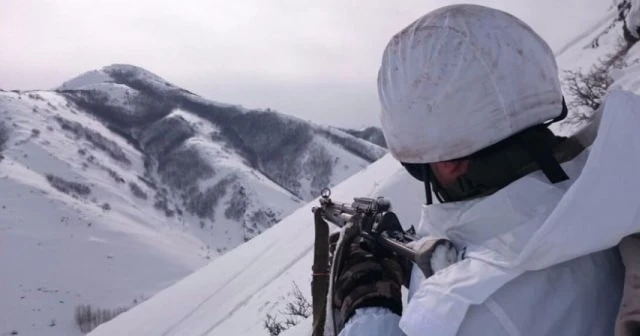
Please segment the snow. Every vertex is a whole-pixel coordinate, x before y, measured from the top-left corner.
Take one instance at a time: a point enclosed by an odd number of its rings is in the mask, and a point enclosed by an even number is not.
[[[153,200],[141,200],[131,195],[127,184],[115,183],[107,168],[127,181],[136,182],[149,196],[154,192],[137,178],[144,173],[144,164],[140,153],[120,137],[114,134],[100,122],[76,109],[57,93],[47,92],[14,93],[0,92],[0,117],[11,125],[11,139],[0,166],[0,264],[3,269],[0,310],[0,334],[16,330],[22,335],[79,335],[81,331],[74,325],[73,315],[76,305],[87,304],[101,308],[131,307],[205,264],[213,254],[201,236],[202,232],[185,228],[184,219],[169,219],[153,207]],[[130,165],[117,162],[83,138],[77,138],[54,121],[57,116],[72,121],[101,134],[119,147],[130,161]],[[47,173],[67,180],[82,183],[91,188],[89,198],[72,197],[53,188],[44,178]],[[217,227],[220,240],[212,248],[224,250],[243,242],[242,228],[236,223],[222,223]],[[237,227],[241,232],[224,234],[225,224],[231,230]],[[237,236],[239,240],[227,241],[226,236]],[[283,204],[283,198],[266,197]],[[107,202],[112,210],[106,211],[101,208]],[[87,156],[93,156],[92,163],[87,165]],[[290,200],[292,209],[299,205]],[[52,319],[57,322],[50,328]],[[187,223],[199,223],[189,219]],[[80,149],[87,153],[81,156]]]
[[[288,291],[292,283],[308,284],[310,279],[310,264],[312,256],[313,230],[311,208],[316,202],[312,202],[296,211],[291,215],[261,235],[237,248],[144,303],[140,307],[124,314],[112,323],[105,324],[90,335],[108,335],[125,334],[148,335],[257,335],[264,333],[261,321],[267,313],[278,311],[282,306],[277,297]],[[349,202],[356,194],[362,196],[380,194],[390,198],[403,223],[417,223],[419,215],[419,205],[423,198],[421,185],[412,181],[396,161],[388,155],[333,189],[333,199]],[[308,297],[309,289],[300,284],[302,290]],[[152,324],[135,322],[153,320]],[[396,204],[393,200],[403,200]]]
[[[104,82],[106,83],[94,83],[85,85],[81,87],[75,88],[79,90],[94,91],[105,93],[107,98],[106,104],[114,106],[126,106],[131,103],[132,99],[136,98],[139,94],[138,91],[127,86],[122,84],[112,83]]]
[[[612,8],[607,12],[603,14],[601,18],[597,19],[589,28],[585,29],[583,33],[578,35],[574,38],[567,42],[566,44],[555,51],[554,54],[558,57],[562,56],[567,51],[575,49],[576,44],[578,44],[582,42],[588,37],[602,27],[610,24],[612,20],[618,13]]]
[[[153,208],[150,202],[137,199],[127,190],[128,186],[115,183],[104,169],[109,168],[128,181],[137,181],[137,173],[143,170],[142,159],[137,151],[94,119],[73,109],[62,96],[49,92],[26,93],[0,92],[0,117],[11,124],[11,138],[0,167],[0,264],[3,269],[0,290],[0,335],[15,330],[21,335],[81,335],[72,318],[76,306],[84,303],[103,308],[131,307],[205,264],[207,260],[201,241],[181,231],[176,223],[171,223]],[[74,138],[52,119],[57,116],[78,122],[117,143],[132,163],[128,166],[113,161],[104,153],[83,139]],[[55,189],[44,178],[47,173],[91,187],[91,195],[87,198],[70,196]],[[84,157],[78,154],[79,148],[94,156],[94,165],[83,168]],[[102,210],[103,203],[110,203],[111,211]]]
[[[279,335],[281,336],[307,336],[312,334],[312,330],[313,326],[312,323],[312,319],[306,319],[302,321],[297,325],[291,328],[284,331],[284,332]]]
[[[629,66],[622,70],[617,70],[612,72],[612,76],[615,80],[614,87],[620,88],[631,92],[640,93],[640,81],[638,81],[638,75],[640,75],[640,44],[635,44],[629,51],[626,58],[626,63]]]
[[[204,235],[198,225],[192,228],[193,235],[199,235],[210,246],[216,246],[225,252],[229,247],[242,244],[246,238],[250,238],[258,234],[247,234],[246,230],[253,224],[251,214],[260,211],[273,211],[279,219],[290,213],[301,205],[302,200],[268,178],[260,172],[246,165],[243,158],[224,144],[220,142],[211,141],[211,134],[220,132],[218,127],[210,122],[188,112],[178,109],[164,118],[182,118],[194,128],[196,135],[190,138],[182,145],[186,148],[195,149],[202,159],[215,169],[215,175],[211,178],[199,181],[198,186],[199,190],[203,191],[230,177],[236,177],[232,185],[228,187],[228,191],[220,202],[219,210],[225,209],[231,200],[232,194],[240,188],[244,190],[248,203],[241,223],[226,217],[222,211],[216,211],[215,218],[208,226],[208,231]],[[198,223],[202,220],[187,215],[187,222]]]
[[[356,171],[363,169],[369,165],[370,163],[363,159],[352,155],[344,148],[333,143],[327,139],[317,137],[312,140],[312,144],[310,145],[311,151],[305,154],[304,160],[307,160],[311,156],[319,154],[313,152],[313,149],[318,148],[323,148],[327,149],[327,156],[337,163],[330,176],[329,183],[326,187],[332,187],[352,175],[352,170],[355,166]],[[307,176],[300,181],[301,185],[300,192],[306,199],[313,199],[319,196],[317,189],[312,187],[310,178]]]
[[[219,127],[195,115],[181,109],[176,109],[164,118],[175,118],[177,117],[182,118],[188,122],[201,136],[206,136],[215,133],[219,133],[220,131]]]
[[[65,98],[65,93],[44,91],[14,92],[0,91],[0,120],[10,127],[10,139],[0,164],[0,266],[3,270],[0,280],[0,335],[16,330],[21,335],[81,335],[73,319],[74,309],[79,305],[88,304],[95,308],[111,309],[132,307],[201,267],[207,263],[265,230],[274,218],[282,218],[303,204],[302,200],[245,162],[244,158],[221,141],[212,140],[212,134],[221,132],[217,125],[185,110],[177,109],[164,118],[182,118],[194,128],[196,134],[181,145],[195,150],[215,171],[215,177],[198,182],[201,191],[227,177],[236,177],[216,206],[214,217],[204,220],[186,212],[168,217],[164,211],[155,208],[156,191],[164,186],[150,183],[141,152],[95,117]],[[124,108],[117,111],[134,112],[136,105],[130,101],[141,93],[123,84],[114,83],[108,72],[127,71],[137,79],[148,81],[165,90],[177,90],[179,94],[189,95],[143,69],[130,66],[110,66],[100,70],[86,73],[64,84],[60,90],[90,91],[106,98],[105,104]],[[341,167],[328,176],[330,185],[334,185],[369,163],[322,136],[314,136],[314,144],[324,149]],[[50,174],[63,180],[81,184],[90,189],[90,195],[70,195],[53,188],[45,176]],[[225,212],[241,189],[247,202],[240,219],[228,219]],[[101,138],[126,159],[119,160],[94,138]],[[149,198],[137,198],[129,188],[134,182]],[[170,192],[166,198],[182,207],[181,199]],[[310,186],[305,194],[308,199],[313,198]],[[93,138],[85,136],[89,131]]]
[[[113,78],[106,73],[102,70],[92,70],[78,76],[62,84],[58,89],[63,90],[67,90],[80,89],[90,85],[113,82]]]
[[[597,61],[613,51],[617,46],[621,39],[622,24],[619,22],[611,23],[615,17],[616,12],[610,11],[590,29],[569,44],[570,48],[565,48],[555,53],[560,70],[582,69],[586,70],[594,65]],[[596,44],[593,43],[597,40]]]
[[[315,205],[315,201],[298,210],[263,234],[214,261],[109,323],[103,325],[90,334],[94,336],[131,334],[138,335],[268,335],[262,324],[266,314],[277,314],[287,302],[286,294],[294,283],[298,284],[306,297],[310,298],[310,269],[312,258],[313,229],[311,207]],[[341,201],[350,201],[353,196],[382,195],[390,199],[403,225],[408,226],[418,221],[420,205],[424,198],[422,186],[409,177],[395,160],[388,155],[333,189],[333,199]],[[585,23],[585,33],[574,39],[557,53],[560,70],[588,69],[600,58],[615,50],[621,34],[621,23],[611,24],[612,15],[609,11],[601,19]],[[627,60],[629,67],[614,74],[616,85],[640,94],[640,46],[635,46],[629,53]],[[311,319],[306,319],[296,326],[282,333],[283,336],[295,336],[310,335]],[[557,132],[567,135],[572,133],[583,125],[570,122],[555,126]]]

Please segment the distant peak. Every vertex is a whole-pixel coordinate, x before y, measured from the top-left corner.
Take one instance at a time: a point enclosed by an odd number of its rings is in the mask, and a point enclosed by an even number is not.
[[[101,71],[108,74],[112,77],[122,74],[135,77],[139,79],[143,79],[155,81],[160,82],[166,82],[164,79],[148,70],[138,66],[127,64],[112,64],[102,68]]]
[[[115,64],[108,65],[103,67],[102,70],[106,72],[110,70],[131,71],[147,72],[149,73],[151,72],[139,66],[128,64],[115,63]]]
[[[113,64],[105,66],[98,70],[91,70],[63,83],[57,90],[71,90],[94,89],[96,85],[108,83],[123,84],[132,87],[136,87],[132,83],[137,83],[163,91],[168,90],[179,90],[188,92],[177,87],[168,82],[164,79],[148,70],[138,66],[127,64]]]

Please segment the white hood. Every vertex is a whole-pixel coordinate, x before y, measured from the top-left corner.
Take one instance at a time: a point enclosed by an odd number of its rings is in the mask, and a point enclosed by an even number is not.
[[[597,137],[592,147],[572,161],[562,165],[572,179],[555,185],[550,185],[541,173],[537,172],[520,179],[492,196],[474,201],[460,203],[436,205],[424,209],[420,233],[448,237],[456,243],[467,246],[467,258],[430,278],[423,281],[413,296],[401,321],[401,327],[410,336],[422,330],[430,330],[439,335],[455,335],[470,305],[482,303],[504,285],[526,272],[547,268],[581,256],[613,247],[623,238],[640,230],[640,159],[640,97],[627,92],[614,91],[607,97]],[[486,225],[477,225],[493,232],[480,232],[474,227],[480,220]],[[496,213],[496,218],[487,217],[488,213]]]

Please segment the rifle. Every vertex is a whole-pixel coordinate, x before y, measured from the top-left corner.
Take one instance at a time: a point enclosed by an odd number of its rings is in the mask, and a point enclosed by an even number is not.
[[[349,223],[356,220],[355,225],[359,226],[360,236],[373,244],[389,250],[403,257],[415,262],[417,257],[415,251],[406,244],[416,240],[414,227],[405,232],[402,227],[396,215],[391,210],[391,203],[386,199],[382,197],[375,198],[356,197],[351,204],[335,202],[330,198],[331,193],[330,189],[326,188],[322,190],[321,198],[319,200],[321,206],[312,208],[313,213],[320,211],[322,218],[342,228]]]
[[[448,250],[454,252],[453,259],[458,257],[457,251],[447,239],[431,239],[427,242],[423,243],[415,249],[409,245],[416,240],[414,227],[404,232],[397,216],[391,210],[391,203],[383,197],[374,198],[356,197],[352,203],[348,204],[333,201],[330,197],[332,192],[326,187],[322,192],[319,200],[320,206],[312,208],[315,221],[315,236],[313,274],[312,282],[313,336],[324,336],[327,308],[326,302],[330,285],[335,279],[330,279],[329,246],[330,242],[328,222],[332,223],[341,228],[350,223],[357,226],[359,235],[374,246],[390,251],[413,262],[423,273],[427,278],[433,274],[432,257],[436,248],[442,245],[446,246]],[[440,258],[446,258],[445,262],[454,262],[449,254]]]

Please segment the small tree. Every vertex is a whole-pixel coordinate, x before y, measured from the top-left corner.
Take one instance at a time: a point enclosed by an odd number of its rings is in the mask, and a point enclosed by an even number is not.
[[[565,83],[570,95],[575,99],[570,103],[570,107],[577,107],[584,106],[594,110],[598,109],[602,102],[602,100],[613,81],[609,74],[608,69],[601,64],[593,67],[589,72],[585,74],[579,71],[570,70],[565,72]]]
[[[291,296],[293,296],[293,300],[288,302],[283,313],[292,317],[308,318],[312,312],[312,307],[308,300],[304,296],[298,286],[294,282],[292,291],[290,293]]]
[[[282,332],[286,330],[286,327],[273,316],[271,314],[267,314],[263,323],[264,328],[268,331],[270,336],[276,336],[280,334]]]
[[[284,315],[284,320],[278,319],[277,315],[267,314],[263,322],[264,328],[268,331],[270,336],[277,336],[282,332],[298,324],[303,319],[308,318],[311,314],[312,307],[308,300],[304,296],[295,282],[293,284],[293,288],[287,295],[293,298],[285,306],[284,310],[280,311],[280,314]]]
[[[613,52],[593,66],[588,72],[584,73],[579,70],[573,71],[565,71],[564,83],[569,95],[573,98],[569,104],[569,107],[586,107],[591,110],[596,110],[600,107],[609,88],[613,83],[613,79],[610,74],[611,69],[618,69],[624,67],[624,58],[629,49],[629,46],[621,42],[615,52]],[[586,119],[590,117],[585,114],[581,114],[577,118]]]

